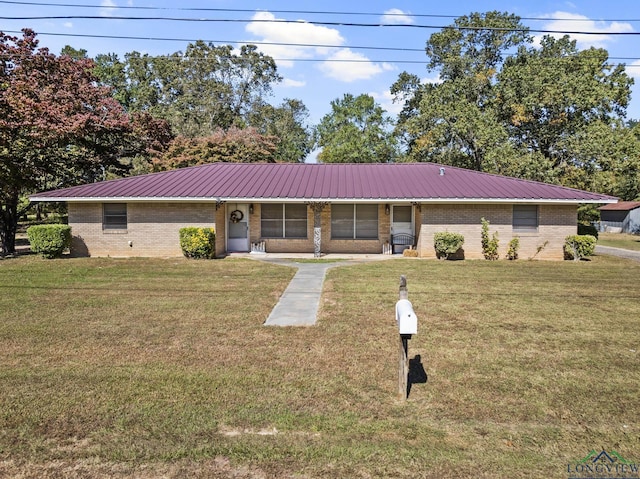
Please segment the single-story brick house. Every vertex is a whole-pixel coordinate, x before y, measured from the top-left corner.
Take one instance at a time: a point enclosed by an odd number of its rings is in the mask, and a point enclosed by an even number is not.
[[[622,232],[636,234],[640,234],[640,201],[621,201],[621,202],[605,205],[599,208],[601,216],[600,225],[600,231],[607,231]]]
[[[464,258],[481,258],[481,217],[490,220],[490,232],[499,232],[500,254],[504,258],[510,238],[520,237],[520,258],[562,259],[564,238],[577,231],[577,205],[585,203],[609,204],[618,200],[609,196],[553,185],[428,163],[386,164],[253,164],[214,163],[175,170],[101,182],[35,194],[31,201],[67,202],[73,237],[72,254],[98,256],[181,256],[177,230],[185,226],[215,227],[216,233],[216,256],[236,252],[259,251],[285,253],[358,253],[379,254],[399,251],[409,246],[415,247],[421,257],[435,257],[433,238],[435,232],[446,231],[464,234]]]

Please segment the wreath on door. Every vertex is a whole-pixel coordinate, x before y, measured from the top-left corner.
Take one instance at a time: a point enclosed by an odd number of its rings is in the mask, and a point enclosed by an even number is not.
[[[244,215],[242,211],[240,210],[235,210],[230,213],[230,221],[233,223],[237,223],[239,222],[243,219]]]

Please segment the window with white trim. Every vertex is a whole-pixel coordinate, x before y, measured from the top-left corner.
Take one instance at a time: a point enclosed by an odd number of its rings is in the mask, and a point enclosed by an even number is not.
[[[378,205],[374,204],[333,204],[331,207],[331,235],[332,239],[378,239]]]
[[[513,231],[526,232],[537,232],[539,224],[538,215],[538,205],[514,205],[513,208],[512,225]]]
[[[290,238],[303,239],[307,238],[307,206],[304,204],[275,204],[267,203],[261,205],[261,236],[264,238]]]
[[[103,206],[103,220],[102,224],[103,230],[126,230],[128,225],[127,218],[127,203],[105,203]]]

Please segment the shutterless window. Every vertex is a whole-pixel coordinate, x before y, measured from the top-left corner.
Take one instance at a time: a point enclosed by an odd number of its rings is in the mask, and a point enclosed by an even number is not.
[[[331,208],[331,235],[333,239],[378,239],[378,206],[374,204],[368,204],[364,205],[356,204],[334,204]]]
[[[103,230],[127,230],[127,207],[126,203],[105,203],[103,206]]]
[[[261,236],[264,238],[307,238],[307,207],[303,204],[263,204],[261,208]]]
[[[512,226],[514,231],[535,232],[538,230],[538,205],[513,205],[513,217]]]

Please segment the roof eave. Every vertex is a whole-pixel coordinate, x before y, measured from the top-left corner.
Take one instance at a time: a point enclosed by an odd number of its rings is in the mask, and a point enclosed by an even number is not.
[[[246,203],[298,203],[303,202],[307,203],[316,202],[349,203],[405,203],[438,204],[448,203],[515,204],[611,204],[619,201],[615,198],[581,199],[574,198],[566,199],[542,198],[325,198],[267,198],[245,197],[115,197],[57,197],[35,196],[29,198],[33,202],[63,202],[86,203],[157,202],[188,203],[212,203],[223,202]]]

